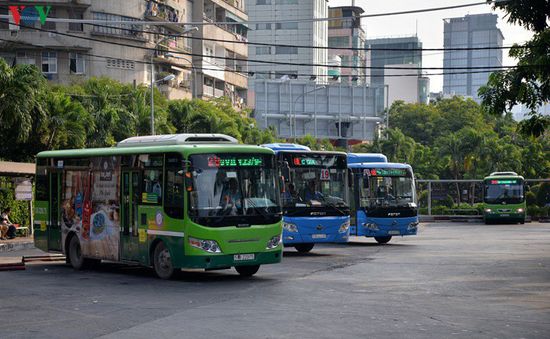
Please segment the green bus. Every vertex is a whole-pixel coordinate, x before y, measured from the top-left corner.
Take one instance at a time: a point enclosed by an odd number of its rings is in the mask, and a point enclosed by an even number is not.
[[[524,178],[513,172],[495,172],[484,178],[484,222],[488,224],[500,221],[511,222],[518,222],[524,225],[526,212],[526,203],[524,191]]]
[[[50,151],[37,154],[35,204],[34,239],[36,247],[45,251],[65,253],[68,262],[77,270],[104,260],[150,266],[160,278],[169,279],[177,269],[198,268],[209,270],[234,268],[242,276],[250,276],[256,273],[261,265],[280,262],[282,257],[280,192],[274,152],[267,148],[238,144],[235,138],[218,134],[177,134],[128,138],[111,148]]]

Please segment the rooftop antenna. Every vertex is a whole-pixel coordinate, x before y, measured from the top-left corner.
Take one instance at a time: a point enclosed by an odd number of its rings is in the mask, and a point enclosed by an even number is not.
[[[418,37],[418,19],[416,19],[415,22],[415,36]]]

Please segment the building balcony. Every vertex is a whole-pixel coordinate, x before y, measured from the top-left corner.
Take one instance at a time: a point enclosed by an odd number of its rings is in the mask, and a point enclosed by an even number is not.
[[[203,88],[203,96],[216,98],[224,96],[224,91],[220,89],[214,88],[210,86],[204,85]]]
[[[180,19],[180,14],[179,10],[174,7],[169,5],[172,2],[168,1],[155,1],[149,0],[146,4],[146,9],[144,15],[145,20],[161,22],[159,21],[165,21],[172,22],[165,25],[163,25],[167,28],[176,32],[181,32],[185,31],[183,25],[179,25]]]
[[[225,72],[225,81],[230,84],[236,86],[234,87],[244,88],[244,89],[248,88],[248,79],[246,75],[232,71],[228,72]]]
[[[234,42],[243,41],[247,41],[245,38],[235,33],[233,33],[225,29],[221,26],[215,25],[207,25],[203,27],[204,31],[203,36],[207,38],[215,39],[219,40],[236,41]],[[222,46],[227,50],[239,55],[248,56],[248,48],[247,44],[243,43],[221,42],[215,42],[215,44]]]

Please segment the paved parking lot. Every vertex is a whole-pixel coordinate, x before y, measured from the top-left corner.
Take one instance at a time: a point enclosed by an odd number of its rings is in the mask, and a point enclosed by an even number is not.
[[[318,246],[309,254],[299,254],[289,248],[282,264],[262,267],[258,275],[250,279],[242,279],[233,270],[212,272],[185,272],[172,282],[155,279],[151,270],[104,263],[97,270],[76,272],[62,263],[37,263],[29,265],[25,271],[0,272],[0,284],[3,289],[0,299],[0,338],[91,338],[103,336],[110,338],[167,338],[178,337],[201,338],[447,338],[548,338],[550,331],[550,224],[498,225],[447,223],[422,224],[420,235],[413,237],[393,239],[388,245],[380,246],[370,239],[356,238],[351,244]],[[1,255],[22,255],[12,252]]]

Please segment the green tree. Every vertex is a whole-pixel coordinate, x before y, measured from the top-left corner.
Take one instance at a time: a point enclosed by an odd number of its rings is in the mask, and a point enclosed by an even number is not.
[[[512,0],[492,2],[493,8],[504,10],[507,14],[508,23],[518,24],[534,33],[533,38],[523,46],[514,45],[514,48],[510,49],[509,56],[518,60],[518,67],[509,70],[495,72],[490,75],[487,85],[479,89],[479,95],[483,98],[483,103],[492,114],[499,115],[511,110],[516,104],[524,104],[530,111],[530,118],[522,122],[519,129],[522,133],[537,136],[542,136],[550,125],[550,117],[542,115],[536,111],[542,104],[550,102],[550,0]]]

